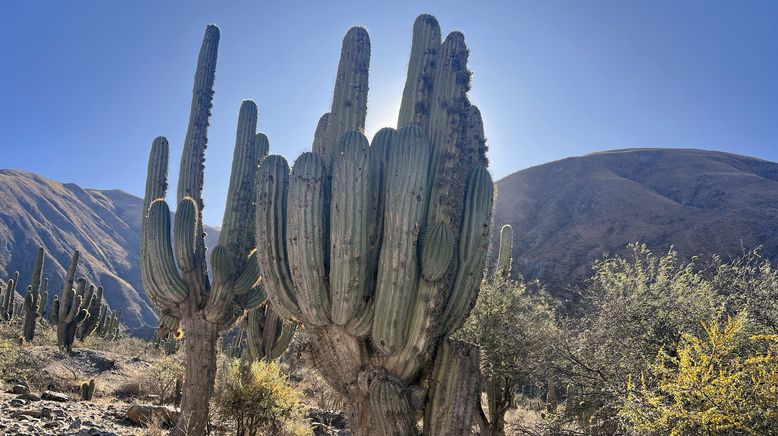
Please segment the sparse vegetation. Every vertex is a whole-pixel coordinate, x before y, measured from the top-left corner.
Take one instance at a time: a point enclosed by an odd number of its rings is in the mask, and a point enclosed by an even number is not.
[[[287,377],[282,372],[280,364],[274,361],[269,362],[261,360],[251,362],[245,359],[228,359],[220,369],[215,399],[219,416],[231,422],[234,426],[234,433],[238,436],[273,435],[302,436],[311,434],[311,426],[304,417],[304,410],[299,393],[289,383]]]

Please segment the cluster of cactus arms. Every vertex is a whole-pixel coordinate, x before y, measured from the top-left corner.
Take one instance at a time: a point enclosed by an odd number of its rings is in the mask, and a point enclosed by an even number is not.
[[[76,250],[73,255],[65,276],[61,295],[53,300],[50,310],[49,322],[57,325],[57,341],[60,349],[67,352],[71,352],[77,333],[81,332],[84,336],[78,335],[81,340],[96,329],[99,324],[100,313],[102,304],[103,289],[87,283],[86,279],[82,277],[76,280],[75,276],[80,256],[80,252]],[[116,327],[118,333],[118,320]]]
[[[25,313],[23,327],[23,336],[26,342],[30,342],[34,339],[36,325],[41,318],[41,306],[48,300],[48,281],[43,279],[42,276],[45,252],[43,247],[39,247],[37,251],[30,284],[27,289],[27,293],[24,300],[24,311]]]
[[[91,401],[93,397],[95,390],[95,380],[90,378],[89,382],[83,382],[80,387],[81,399],[85,401]]]
[[[246,342],[251,358],[255,360],[261,360],[270,361],[279,358],[288,347],[293,337],[296,330],[296,324],[290,323],[284,323],[282,318],[274,311],[270,309],[269,305],[264,305],[260,307],[249,311],[246,318]]]
[[[229,328],[246,310],[258,307],[265,299],[254,251],[255,243],[253,220],[255,211],[254,190],[258,164],[268,152],[269,142],[264,134],[256,133],[258,112],[254,102],[246,99],[240,107],[230,183],[219,242],[210,252],[212,275],[208,276],[202,218],[202,193],[205,155],[220,32],[217,26],[209,25],[206,30],[197,64],[189,124],[183,147],[176,198],[177,205],[174,223],[166,202],[169,147],[167,139],[161,136],[154,140],[149,160],[141,235],[141,273],[145,290],[158,309],[163,322],[180,323],[185,335],[184,345],[186,364],[180,424],[173,433],[204,434],[207,428],[208,400],[212,394],[215,375],[218,334]]]
[[[465,320],[476,300],[486,261],[494,191],[487,165],[485,140],[479,110],[467,100],[471,73],[467,69],[468,50],[461,32],[450,33],[443,42],[436,18],[422,14],[414,24],[410,64],[397,129],[383,128],[369,141],[363,134],[366,113],[370,40],[364,27],[352,28],[344,38],[331,111],[319,119],[312,150],[298,157],[291,169],[283,157],[271,154],[261,163],[257,179],[256,224],[257,256],[268,296],[280,316],[304,325],[306,354],[328,383],[347,400],[356,434],[427,435],[468,434],[479,386],[479,352],[475,346],[448,338]],[[423,415],[423,431],[416,425]]]
[[[121,309],[111,311],[109,307],[105,306],[101,311],[101,315],[97,327],[93,332],[98,336],[110,340],[117,340],[121,338]]]

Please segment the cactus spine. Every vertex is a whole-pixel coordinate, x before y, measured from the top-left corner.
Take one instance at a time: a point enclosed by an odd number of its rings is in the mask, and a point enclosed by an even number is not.
[[[41,302],[41,292],[42,274],[44,259],[44,251],[43,247],[39,247],[37,251],[30,284],[27,289],[27,294],[24,301],[25,315],[23,327],[23,336],[26,342],[31,342],[34,337],[36,324],[41,316],[40,310]]]
[[[167,190],[167,174],[169,147],[165,137],[154,139],[149,160],[141,238],[141,269],[144,288],[163,316],[179,320],[185,335],[186,374],[184,379],[181,422],[172,433],[202,435],[207,431],[208,402],[213,390],[218,333],[227,329],[247,310],[259,306],[265,298],[259,280],[259,271],[254,257],[255,237],[251,219],[254,215],[254,187],[258,162],[268,153],[268,140],[263,134],[257,134],[257,107],[253,101],[245,100],[240,108],[232,170],[219,244],[211,250],[212,277],[207,273],[202,217],[202,190],[207,131],[211,110],[220,30],[214,25],[209,25],[206,30],[197,64],[189,124],[181,158],[177,194],[177,212],[172,228],[169,208],[164,200]]]
[[[467,99],[470,75],[463,36],[455,31],[441,44],[438,22],[428,14],[417,18],[406,86],[401,109],[399,130],[383,129],[369,145],[363,133],[370,47],[366,30],[353,27],[344,38],[331,111],[323,116],[317,126],[312,153],[301,154],[291,170],[283,156],[270,156],[261,163],[257,180],[257,260],[264,275],[268,297],[281,316],[304,324],[307,348],[323,377],[349,402],[356,434],[416,434],[416,417],[425,416],[423,434],[464,434],[469,428],[479,380],[479,353],[477,348],[447,338],[458,329],[475,303],[486,259],[494,187],[487,166],[480,113]],[[429,386],[428,401],[409,401],[414,392],[424,392]]]

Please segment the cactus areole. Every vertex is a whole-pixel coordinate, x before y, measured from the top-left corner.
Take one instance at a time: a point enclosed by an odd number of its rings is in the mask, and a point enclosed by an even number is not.
[[[258,111],[255,102],[244,100],[240,108],[231,177],[219,243],[210,253],[212,276],[207,271],[202,216],[202,193],[207,132],[211,110],[220,31],[218,27],[209,24],[206,29],[197,64],[189,124],[180,163],[175,220],[171,222],[171,213],[166,202],[169,147],[167,138],[159,137],[154,140],[149,159],[141,237],[141,273],[145,290],[159,311],[161,326],[167,329],[184,329],[186,366],[181,406],[181,417],[171,434],[202,435],[207,431],[209,402],[215,377],[217,344],[219,332],[226,330],[247,310],[257,308],[266,298],[260,285],[258,265],[254,258],[254,191],[257,166],[268,151],[268,141],[265,135],[256,133]],[[278,338],[280,332],[269,331],[268,335]]]
[[[382,128],[369,143],[363,133],[366,113],[370,43],[366,29],[353,27],[344,38],[331,110],[319,120],[311,152],[301,154],[290,168],[285,158],[272,154],[261,163],[257,177],[256,214],[257,258],[270,302],[282,317],[302,324],[308,359],[350,406],[352,429],[359,435],[468,435],[479,384],[479,351],[471,345],[448,338],[461,325],[475,303],[485,265],[493,199],[493,183],[486,167],[485,142],[479,110],[468,101],[470,74],[466,66],[468,53],[462,33],[452,32],[443,42],[436,18],[423,14],[414,23],[410,62],[397,129]],[[416,425],[423,416],[423,428]]]

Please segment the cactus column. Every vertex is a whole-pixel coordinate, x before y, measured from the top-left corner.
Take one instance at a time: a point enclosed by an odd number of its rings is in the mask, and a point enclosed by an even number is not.
[[[44,258],[44,251],[43,247],[39,247],[37,251],[30,284],[28,287],[24,302],[25,308],[25,316],[23,328],[23,336],[26,342],[31,342],[34,337],[34,333],[36,324],[41,315],[40,310],[40,298],[41,296],[40,291],[42,280],[42,273]]]
[[[216,368],[216,348],[219,332],[226,330],[248,309],[257,308],[264,300],[264,293],[259,284],[259,270],[254,259],[254,190],[257,164],[268,152],[268,141],[264,134],[256,134],[257,108],[253,101],[245,100],[240,109],[231,176],[219,243],[211,252],[212,277],[207,272],[202,217],[202,192],[205,155],[220,32],[217,26],[209,25],[206,30],[197,64],[189,124],[180,165],[175,222],[171,223],[170,211],[165,201],[167,192],[168,142],[164,137],[158,137],[153,144],[149,160],[141,238],[141,269],[144,288],[159,310],[163,324],[173,326],[180,324],[184,332],[186,368],[181,406],[182,414],[173,434],[201,435],[206,433],[208,420],[208,403],[212,394]]]
[[[468,434],[478,388],[479,351],[474,347],[448,338],[460,326],[475,302],[485,265],[494,187],[488,172],[480,113],[467,99],[470,75],[466,65],[468,51],[462,35],[455,31],[441,43],[439,27],[435,18],[425,14],[417,19],[399,129],[382,129],[369,144],[361,131],[365,117],[370,45],[365,29],[352,28],[344,39],[331,112],[322,116],[315,134],[313,151],[299,155],[291,169],[282,156],[270,156],[261,163],[257,180],[257,257],[270,299],[280,315],[305,325],[306,354],[330,385],[348,402],[355,435],[410,435],[420,432],[415,423],[424,416],[423,435]]]

